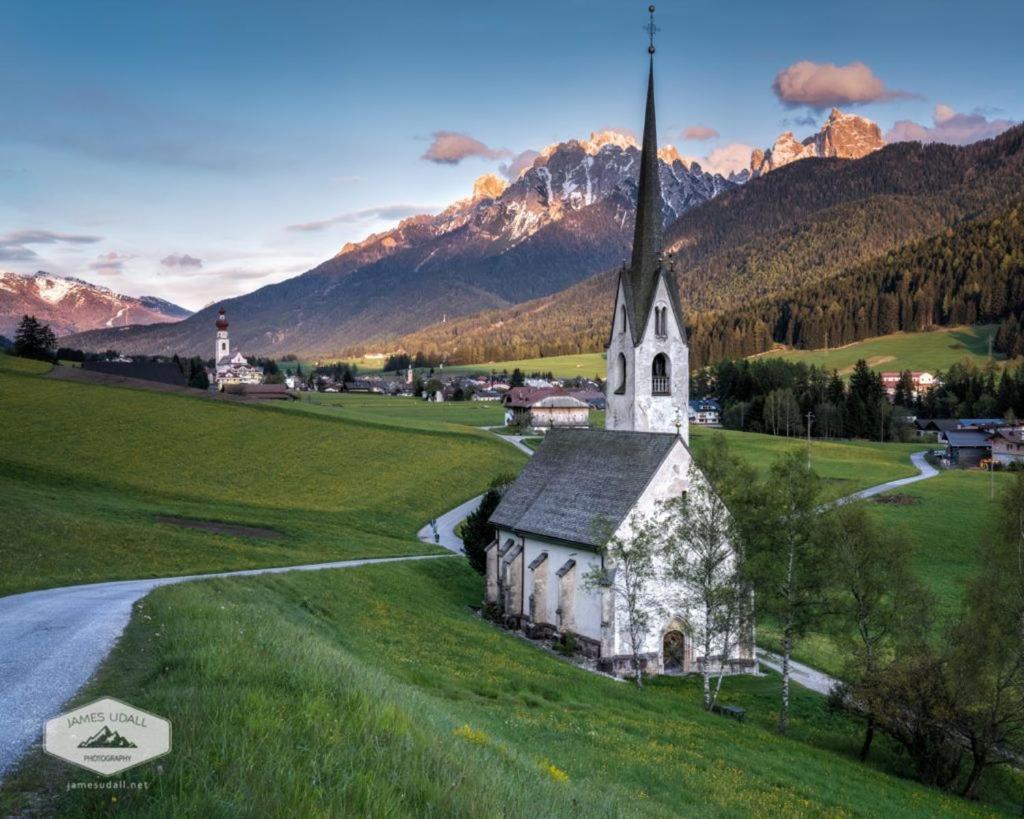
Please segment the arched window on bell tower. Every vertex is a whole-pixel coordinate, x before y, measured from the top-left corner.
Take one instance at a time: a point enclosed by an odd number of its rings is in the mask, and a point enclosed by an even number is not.
[[[620,352],[617,358],[617,371],[616,375],[618,382],[618,386],[615,391],[615,394],[624,394],[626,390],[626,366],[626,358],[624,354]]]
[[[626,308],[623,304],[620,309],[620,318],[621,316],[619,332],[624,333],[626,329]]]
[[[668,357],[663,353],[659,353],[654,358],[652,364],[652,395],[671,395],[670,363]]]

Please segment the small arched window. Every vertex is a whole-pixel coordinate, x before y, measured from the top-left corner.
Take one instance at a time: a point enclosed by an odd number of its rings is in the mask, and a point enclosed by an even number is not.
[[[654,358],[652,364],[652,395],[671,395],[670,375],[670,363],[668,357],[663,353],[659,353]]]
[[[617,358],[617,370],[618,386],[614,394],[624,394],[626,390],[626,378],[627,374],[626,369],[626,359],[624,354],[620,352]]]
[[[667,307],[663,306],[657,306],[655,309],[655,335],[660,338],[663,338],[667,336]]]
[[[625,305],[622,305],[620,309],[620,316],[621,316],[619,332],[624,333],[626,329],[626,310]]]

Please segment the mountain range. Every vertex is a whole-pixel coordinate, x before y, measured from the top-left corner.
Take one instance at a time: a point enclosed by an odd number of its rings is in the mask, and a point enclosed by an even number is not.
[[[785,338],[787,297],[807,287],[821,285],[907,246],[947,233],[972,220],[997,218],[1024,199],[1024,126],[1016,126],[994,139],[959,148],[945,144],[895,143],[855,161],[826,158],[794,162],[752,180],[683,215],[666,229],[666,247],[672,252],[687,318],[695,337],[731,320],[731,316],[763,301],[772,301],[778,322],[759,331],[757,351]],[[429,327],[398,340],[391,346],[440,358],[456,363],[522,358],[600,350],[605,344],[616,271],[606,271],[549,297],[532,300],[505,311],[488,311]],[[742,348],[738,338],[718,344],[716,355]],[[856,338],[868,337],[874,322],[863,316]],[[928,261],[937,270],[951,264],[945,255]],[[691,338],[697,364],[702,342]],[[747,332],[735,321],[735,334]],[[1024,302],[1024,298],[1016,298],[1007,308]],[[352,351],[378,351],[372,346]]]
[[[389,230],[343,247],[336,256],[303,275],[223,303],[231,315],[234,344],[249,353],[327,356],[405,350],[465,362],[598,350],[603,345],[615,268],[628,256],[634,209],[638,150],[633,139],[616,132],[603,132],[546,148],[513,182],[490,174],[478,179],[472,194],[435,215],[411,217]],[[745,185],[708,172],[667,146],[660,151],[666,245],[671,252],[691,325],[707,333],[718,316],[830,280],[909,244],[922,241],[973,219],[992,218],[1018,202],[1024,189],[1020,126],[994,139],[962,148],[939,144],[899,143],[883,147],[876,124],[834,110],[817,133],[800,142],[787,132],[766,152],[755,151]],[[180,323],[109,329],[74,336],[67,343],[90,349],[112,347],[128,352],[206,354],[216,305]],[[777,333],[774,327],[758,335],[762,341]]]
[[[132,297],[116,293],[108,289],[79,279],[38,272],[32,276],[0,271],[0,335],[13,337],[17,324],[24,315],[34,315],[60,336],[101,328],[111,328],[181,321],[191,315],[190,311],[155,297]]]
[[[502,309],[529,299],[555,293],[629,257],[640,151],[633,137],[610,131],[548,147],[511,183],[490,173],[478,179],[471,194],[437,214],[405,218],[396,228],[344,246],[336,256],[300,276],[215,305],[176,325],[103,331],[69,341],[90,348],[110,345],[125,352],[205,354],[210,346],[210,330],[218,307],[224,306],[232,317],[233,344],[248,352],[318,354],[369,341],[382,341],[433,323],[489,308]],[[673,149],[664,149],[660,166],[666,225],[690,209],[736,186],[720,175],[706,172],[697,163],[685,163]]]

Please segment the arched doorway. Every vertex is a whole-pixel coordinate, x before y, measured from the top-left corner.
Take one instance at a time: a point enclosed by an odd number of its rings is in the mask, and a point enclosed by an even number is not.
[[[663,640],[663,667],[665,673],[685,673],[686,669],[686,639],[684,634],[677,630],[670,630],[665,633]]]

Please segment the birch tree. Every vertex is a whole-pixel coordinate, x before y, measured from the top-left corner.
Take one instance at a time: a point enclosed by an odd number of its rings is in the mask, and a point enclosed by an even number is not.
[[[602,549],[603,564],[588,571],[583,578],[584,586],[589,589],[604,589],[612,595],[612,603],[623,618],[631,655],[635,682],[638,688],[642,687],[642,653],[651,629],[651,618],[656,606],[654,587],[657,577],[656,558],[661,540],[662,523],[655,517],[635,514],[629,520],[628,534],[623,537],[606,534],[598,539],[606,544]]]
[[[851,504],[838,507],[828,513],[826,530],[832,558],[831,565],[833,632],[836,641],[850,647],[847,677],[861,691],[870,692],[877,677],[907,645],[919,644],[927,639],[930,628],[930,597],[912,573],[910,543],[899,533],[881,528],[860,505]],[[875,733],[876,717],[873,696],[861,696],[861,704],[865,713],[865,734],[860,753],[860,760],[867,760]]]
[[[761,488],[754,516],[760,524],[750,527],[749,563],[760,610],[775,620],[782,632],[782,687],[778,731],[785,733],[789,726],[791,657],[794,645],[819,618],[824,609],[826,580],[825,553],[820,535],[821,519],[819,508],[820,478],[809,468],[804,452],[794,452],[780,458],[772,465],[768,478]]]
[[[725,502],[694,464],[689,472],[689,490],[683,495],[666,503],[668,525],[663,547],[667,577],[681,588],[679,605],[690,612],[691,637],[702,651],[703,705],[709,711],[718,695],[711,695],[712,653],[718,648],[721,658],[719,687],[726,660],[739,634],[738,623],[742,593],[733,544],[738,538]]]

